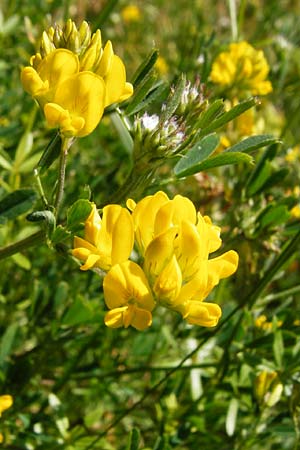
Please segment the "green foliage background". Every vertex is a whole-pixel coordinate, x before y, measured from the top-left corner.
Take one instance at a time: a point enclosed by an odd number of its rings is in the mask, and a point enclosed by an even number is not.
[[[223,317],[218,327],[210,329],[189,326],[174,314],[162,310],[156,313],[152,327],[143,333],[131,329],[107,329],[103,322],[105,311],[101,281],[97,274],[80,272],[78,264],[68,253],[72,240],[52,245],[41,243],[0,261],[0,373],[1,393],[13,395],[14,405],[0,418],[5,448],[22,449],[179,450],[218,449],[227,450],[300,449],[300,314],[299,251],[300,223],[294,207],[299,205],[300,154],[299,145],[300,74],[298,13],[300,1],[250,0],[209,2],[180,0],[135,1],[141,14],[137,21],[124,21],[122,13],[127,1],[2,1],[0,11],[0,247],[5,247],[39,232],[42,224],[26,221],[27,213],[41,209],[32,172],[55,132],[46,128],[42,115],[20,84],[20,70],[36,50],[41,32],[51,24],[71,18],[78,23],[87,19],[94,31],[100,26],[104,43],[109,38],[125,63],[129,81],[154,46],[167,63],[167,73],[157,74],[153,82],[162,85],[159,97],[145,107],[148,112],[157,112],[182,72],[193,82],[197,75],[206,86],[210,102],[227,96],[209,81],[210,67],[216,55],[236,39],[245,39],[257,48],[263,48],[271,68],[270,75],[274,91],[255,108],[263,126],[263,133],[274,136],[250,153],[255,164],[240,163],[176,177],[170,162],[160,167],[151,185],[142,195],[163,189],[171,196],[177,193],[187,196],[222,229],[223,249],[235,249],[240,255],[239,270],[230,279],[222,281],[210,297],[223,308]],[[90,198],[100,207],[112,200],[133,166],[126,134],[117,114],[108,112],[91,136],[76,141],[68,158],[64,211],[78,199]],[[254,382],[263,370],[276,371],[283,390],[272,406],[267,401],[276,386],[271,386],[259,397]],[[58,170],[56,161],[43,178],[46,192],[53,189]],[[263,313],[271,325],[266,329],[255,326],[255,320]],[[7,196],[17,190],[19,194],[16,210],[12,210],[13,201]],[[296,148],[295,158],[286,157]],[[227,130],[220,128],[216,131],[220,136]],[[62,212],[61,222],[65,223],[66,213]]]

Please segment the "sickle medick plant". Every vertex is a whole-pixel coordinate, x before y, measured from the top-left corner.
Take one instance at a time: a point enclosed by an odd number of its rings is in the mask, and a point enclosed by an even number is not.
[[[256,9],[256,3],[228,1],[232,36],[228,35],[227,3],[189,2],[146,2],[142,9],[116,1],[90,2],[45,2],[38,7],[28,1],[4,3],[0,10],[0,149],[0,381],[4,395],[0,396],[0,442],[6,448],[86,450],[186,449],[190,450],[230,448],[249,450],[294,449],[300,445],[299,378],[298,259],[300,238],[297,151],[300,136],[295,122],[299,114],[297,28],[288,36],[289,6],[270,1],[270,21],[262,21],[266,5]],[[158,46],[142,57],[154,41]],[[62,20],[69,12],[73,19]],[[24,32],[30,41],[24,44]]]

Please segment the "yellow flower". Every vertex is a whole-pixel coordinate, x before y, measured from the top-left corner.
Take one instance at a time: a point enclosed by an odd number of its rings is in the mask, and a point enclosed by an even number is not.
[[[262,370],[256,377],[254,383],[254,387],[255,393],[260,403],[264,403],[266,406],[271,407],[275,405],[280,399],[283,391],[283,386],[279,379],[277,372],[273,371]]]
[[[132,215],[139,249],[144,256],[144,262],[143,267],[156,300],[162,305],[177,311],[190,323],[206,326],[215,326],[222,312],[218,305],[202,303],[219,280],[229,276],[236,271],[238,263],[238,254],[232,250],[216,258],[209,259],[209,254],[217,250],[221,245],[220,228],[213,225],[209,218],[196,213],[194,205],[187,198],[177,195],[171,201],[162,191],[141,200],[136,206],[130,200],[126,203],[133,211]]]
[[[79,70],[79,61],[77,55],[66,49],[57,49],[52,52],[41,61],[36,69],[30,66],[23,68],[21,72],[21,79],[24,89],[36,99],[42,108],[47,102],[52,102],[54,98],[57,87],[71,76],[75,75]]]
[[[101,33],[99,29],[92,35],[87,23],[83,22],[78,31],[74,22],[69,19],[63,29],[50,27],[48,31],[43,33],[40,50],[37,54],[31,57],[31,66],[24,67],[21,73],[21,79],[24,89],[36,99],[43,110],[49,127],[59,127],[62,134],[66,137],[76,136],[81,137],[88,135],[93,131],[100,121],[105,107],[117,102],[121,102],[131,96],[133,92],[133,86],[126,81],[126,71],[123,62],[114,52],[110,40],[102,50]]]
[[[166,61],[162,56],[158,56],[158,57],[155,63],[155,67],[157,70],[161,75],[165,75],[168,73],[169,69],[168,65]]]
[[[152,322],[152,312],[156,303],[180,313],[188,323],[210,327],[216,325],[221,315],[221,308],[216,304],[203,302],[221,279],[228,277],[236,271],[238,263],[238,255],[232,249],[212,259],[209,255],[221,247],[220,228],[212,224],[211,219],[207,216],[202,216],[188,198],[178,195],[171,200],[163,191],[146,197],[136,204],[131,198],[127,202],[127,207],[132,213],[118,205],[109,205],[104,208],[101,220],[95,204],[85,224],[84,238],[75,237],[73,255],[86,263],[80,269],[85,270],[95,267],[108,271],[103,284],[105,302],[110,310],[105,317],[106,325],[113,328],[131,325],[140,330],[147,328]],[[140,264],[129,260],[135,237],[136,246],[135,261],[140,256]]]
[[[130,325],[139,330],[143,330],[152,324],[152,316],[151,312],[154,308],[155,304],[146,276],[140,266],[130,260],[122,263],[114,265],[105,277],[103,285],[105,300],[106,304],[110,310],[106,315],[104,320],[106,325],[113,328],[117,328],[123,326],[126,328]]]
[[[218,55],[212,66],[210,78],[214,83],[219,84],[225,87],[230,88],[234,87],[239,91],[245,91],[254,95],[266,95],[272,91],[272,87],[271,82],[266,79],[269,72],[269,66],[262,50],[257,50],[245,41],[230,44],[228,51],[222,52]]]
[[[285,156],[285,160],[288,162],[294,162],[300,159],[300,146],[298,145],[288,151],[288,152]]]
[[[104,109],[105,89],[105,85],[102,78],[91,72],[81,72],[67,79],[59,85],[54,95],[53,102],[47,103],[44,107],[44,112],[47,122],[50,127],[59,127],[61,131],[66,137],[75,136],[82,137],[88,135],[95,129],[102,117]]]
[[[141,17],[141,13],[139,8],[135,5],[126,5],[121,11],[121,15],[123,20],[128,23],[135,22],[139,21]]]
[[[148,245],[156,235],[166,230],[177,223],[178,225],[183,217],[190,221],[196,221],[196,211],[192,202],[188,199],[179,195],[175,196],[172,202],[170,201],[167,195],[162,191],[158,191],[156,194],[148,196],[143,199],[137,204],[130,198],[127,202],[127,207],[133,211],[132,215],[134,223],[135,235],[139,250],[143,256]]]
[[[105,83],[106,87],[105,106],[109,105],[116,102],[121,102],[131,96],[133,92],[133,87],[130,83],[126,82],[126,74],[125,67],[122,61],[118,56],[114,54],[112,44],[109,40],[104,47],[103,53],[98,66],[95,71],[99,75],[102,77]]]
[[[255,326],[265,331],[271,331],[273,327],[273,326],[272,322],[268,321],[266,316],[263,314],[262,314],[255,319]],[[277,320],[277,326],[280,327],[281,327],[283,323],[282,320]]]
[[[133,223],[129,211],[118,205],[109,205],[103,208],[102,220],[98,213],[96,206],[93,204],[92,210],[85,224],[85,229],[84,238],[78,237],[74,237],[74,248],[72,252],[73,256],[85,262],[85,264],[81,266],[81,270],[87,270],[96,267],[106,271],[110,269],[112,265],[126,261],[128,259],[133,247],[134,239]]]
[[[1,395],[0,398],[0,418],[1,416],[3,411],[10,408],[13,404],[13,400],[12,396],[8,395]]]

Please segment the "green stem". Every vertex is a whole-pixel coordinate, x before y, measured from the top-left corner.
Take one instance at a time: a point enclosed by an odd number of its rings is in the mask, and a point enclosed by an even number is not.
[[[63,138],[62,141],[61,147],[61,151],[59,167],[59,175],[57,188],[55,202],[54,201],[54,205],[56,212],[56,218],[58,215],[59,210],[62,200],[64,191],[65,177],[66,166],[68,151],[71,146],[73,142],[73,139],[69,138]]]
[[[26,238],[2,248],[0,248],[0,260],[6,258],[15,254],[30,247],[38,244],[44,242],[46,238],[46,234],[44,230],[41,230],[31,235]]]
[[[39,169],[35,167],[34,171],[34,175],[38,191],[39,191],[40,196],[45,208],[49,210],[49,206],[48,201],[44,192],[39,173]]]
[[[237,16],[236,1],[234,0],[228,0],[229,10],[231,26],[231,30],[232,36],[233,41],[236,41],[238,37],[238,31]]]

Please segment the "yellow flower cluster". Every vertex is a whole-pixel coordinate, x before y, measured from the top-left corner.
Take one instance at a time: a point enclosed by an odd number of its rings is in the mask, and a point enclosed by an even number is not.
[[[269,66],[262,50],[257,50],[245,41],[230,44],[228,51],[221,52],[217,57],[212,66],[210,77],[211,81],[215,83],[223,86],[229,89],[234,88],[240,92],[245,92],[254,95],[266,95],[272,91],[272,86],[270,81],[266,79],[269,72]]]
[[[105,302],[110,311],[105,315],[105,324],[112,328],[132,326],[141,331],[152,324],[152,312],[157,304],[161,305],[177,312],[189,323],[210,327],[216,325],[221,315],[221,308],[216,304],[204,301],[219,280],[229,276],[236,271],[238,263],[238,254],[232,250],[209,260],[209,255],[221,247],[220,228],[212,224],[209,216],[202,216],[188,198],[177,194],[171,201],[164,192],[160,191],[144,198],[136,204],[131,198],[127,202],[127,209],[117,205],[109,205],[103,208],[102,219],[93,203],[92,211],[85,223],[84,237],[75,237],[73,255],[84,262],[80,270],[98,268],[107,272],[104,278],[103,285]],[[129,259],[138,253],[139,257]],[[132,253],[134,245],[136,252]]]
[[[271,331],[273,327],[273,323],[267,320],[267,317],[264,315],[259,315],[255,320],[255,326],[265,331]],[[281,327],[283,323],[281,320],[277,320],[277,326],[280,327]]]
[[[50,127],[59,127],[62,134],[66,137],[76,136],[81,137],[90,134],[98,124],[104,112],[104,108],[113,103],[123,101],[132,95],[133,89],[132,85],[126,81],[126,73],[123,61],[114,53],[111,41],[108,41],[102,50],[101,33],[99,29],[92,35],[87,23],[83,22],[78,31],[73,21],[69,20],[66,24],[64,29],[51,27],[48,31],[43,34],[40,52],[31,57],[31,65],[22,69],[21,78],[24,89],[36,99],[44,113],[47,122]]]

